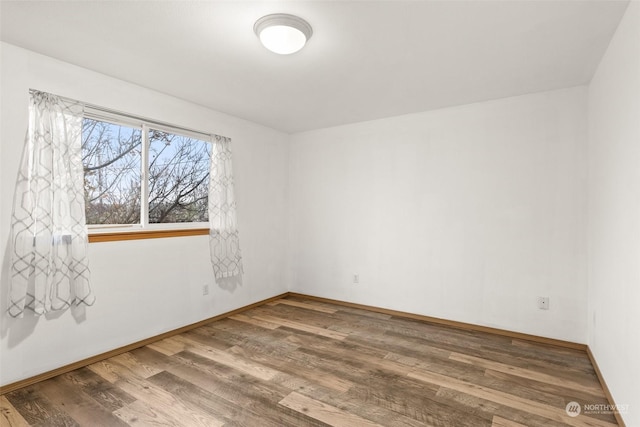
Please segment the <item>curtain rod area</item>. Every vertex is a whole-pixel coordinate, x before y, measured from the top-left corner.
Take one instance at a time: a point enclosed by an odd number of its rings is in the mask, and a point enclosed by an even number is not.
[[[152,125],[160,126],[199,135],[202,135],[210,138],[223,137],[223,136],[211,133],[209,133],[160,121],[109,108],[81,101],[71,98],[55,94],[51,94],[61,99],[70,102],[80,103],[85,108],[99,112],[127,118],[132,120],[139,121]],[[37,92],[44,93],[50,93],[32,88],[28,90],[30,94]]]

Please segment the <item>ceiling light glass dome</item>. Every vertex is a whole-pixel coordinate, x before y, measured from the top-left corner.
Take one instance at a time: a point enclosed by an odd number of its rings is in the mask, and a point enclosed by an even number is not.
[[[259,38],[262,44],[268,49],[275,53],[285,55],[294,53],[302,49],[312,34],[312,27],[304,20],[296,16],[287,14],[271,14],[261,18],[254,24],[254,31]]]

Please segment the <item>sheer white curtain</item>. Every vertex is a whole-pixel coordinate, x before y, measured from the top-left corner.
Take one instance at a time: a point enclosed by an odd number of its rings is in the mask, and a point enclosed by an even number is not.
[[[21,317],[27,308],[37,314],[66,309],[72,305],[92,305],[95,299],[89,284],[89,271],[87,257],[87,236],[84,203],[84,182],[81,155],[81,143],[83,108],[80,103],[68,101],[47,93],[32,91],[29,112],[29,126],[14,199],[11,234],[11,275],[8,313],[14,317]]]
[[[216,279],[238,276],[243,274],[242,259],[239,242],[236,213],[236,205],[234,196],[232,164],[231,139],[215,135],[212,139],[212,152],[211,159],[208,203],[209,204],[210,240],[211,259]]]

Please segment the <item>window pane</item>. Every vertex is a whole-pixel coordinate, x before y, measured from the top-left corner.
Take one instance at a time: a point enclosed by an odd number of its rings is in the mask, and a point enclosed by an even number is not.
[[[149,223],[165,223],[208,222],[208,188],[211,147],[209,142],[195,139],[180,135],[149,129]]]
[[[86,118],[83,122],[82,143],[82,151],[85,181],[85,204],[87,224],[133,224],[140,223],[141,178],[141,129],[134,128]]]

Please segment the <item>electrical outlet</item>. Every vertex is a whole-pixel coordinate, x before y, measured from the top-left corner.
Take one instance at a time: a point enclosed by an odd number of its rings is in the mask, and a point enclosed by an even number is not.
[[[538,308],[544,310],[548,310],[549,308],[549,297],[538,297]]]
[[[205,284],[204,286],[203,284],[203,296],[207,296],[209,293],[209,284]]]
[[[359,274],[354,274],[353,277],[353,283],[355,284],[359,284]]]

